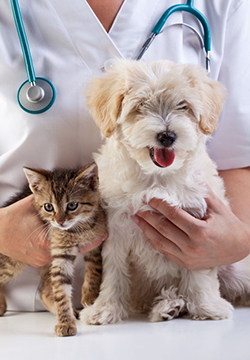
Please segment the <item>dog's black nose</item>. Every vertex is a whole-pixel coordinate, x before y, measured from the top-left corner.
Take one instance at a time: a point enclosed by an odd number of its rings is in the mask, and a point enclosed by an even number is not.
[[[169,147],[173,144],[176,139],[176,134],[173,132],[169,131],[165,131],[160,133],[157,135],[157,140],[165,147]]]

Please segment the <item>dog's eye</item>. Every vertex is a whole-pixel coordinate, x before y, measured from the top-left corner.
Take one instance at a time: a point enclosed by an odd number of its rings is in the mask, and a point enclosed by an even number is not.
[[[184,111],[189,110],[188,104],[184,101],[179,102],[176,106],[177,110],[182,110]]]
[[[144,101],[140,101],[136,106],[136,111],[140,112],[144,107],[146,102]]]

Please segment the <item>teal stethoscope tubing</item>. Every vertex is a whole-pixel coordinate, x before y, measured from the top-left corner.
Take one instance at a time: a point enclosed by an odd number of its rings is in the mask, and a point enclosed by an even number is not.
[[[28,113],[37,114],[41,113],[49,109],[54,103],[56,94],[55,89],[52,83],[48,80],[40,77],[36,78],[31,54],[25,30],[23,23],[19,5],[17,0],[10,0],[10,2],[17,31],[19,38],[24,60],[27,76],[28,80],[23,83],[20,87],[17,94],[18,102],[22,109],[28,112]]]
[[[25,66],[29,83],[35,82],[36,78],[31,55],[27,38],[21,15],[20,9],[17,0],[10,0],[11,5],[14,19],[16,26],[17,32],[19,37],[20,43],[22,49]]]
[[[27,80],[19,87],[17,98],[18,98],[18,102],[22,109],[28,112],[28,113],[37,114],[41,113],[47,110],[53,105],[56,94],[54,86],[49,80],[40,77],[36,78],[31,54],[18,2],[18,0],[10,0],[14,19],[22,50],[28,80]],[[186,4],[180,4],[174,5],[167,9],[158,21],[152,30],[151,34],[142,47],[137,59],[140,60],[155,38],[161,31],[167,20],[174,12],[181,11],[189,12],[199,20],[203,28],[204,35],[203,40],[203,44],[206,54],[206,65],[207,73],[210,74],[210,57],[211,45],[210,28],[208,22],[202,13],[195,8],[194,7],[194,0],[187,0]],[[189,25],[183,23],[182,25],[188,26],[200,36],[198,32]]]
[[[198,10],[194,6],[194,0],[187,0],[186,4],[180,4],[174,5],[167,9],[158,21],[152,30],[149,37],[143,45],[141,50],[136,60],[142,59],[141,58],[152,43],[156,36],[160,33],[168,18],[175,12],[181,11],[188,12],[195,16],[200,22],[203,28],[204,35],[203,40],[203,44],[206,54],[206,68],[209,75],[210,71],[210,59],[209,55],[211,50],[211,39],[209,23],[203,14]],[[198,32],[195,29],[190,26],[188,26],[196,32]],[[188,24],[181,24],[184,25]]]

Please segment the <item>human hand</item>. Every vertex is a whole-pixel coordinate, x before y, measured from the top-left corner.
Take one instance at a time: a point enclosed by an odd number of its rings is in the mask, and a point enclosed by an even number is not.
[[[78,251],[82,254],[84,254],[96,248],[100,245],[101,245],[103,241],[105,241],[108,237],[108,233],[105,233],[102,237],[95,240],[91,242],[86,244],[86,245],[80,247],[80,251]]]
[[[9,206],[0,209],[0,252],[5,255],[32,266],[37,267],[43,266],[49,263],[51,260],[48,235],[48,226],[41,221],[33,204],[33,195],[31,195]]]
[[[240,260],[249,255],[250,249],[250,230],[248,225],[239,220],[227,206],[213,193],[209,188],[209,195],[206,201],[208,206],[206,219],[202,220],[195,218],[182,209],[177,209],[158,199],[154,199],[150,200],[149,205],[159,213],[149,211],[139,212],[132,218],[142,230],[150,242],[158,251],[177,264],[191,270],[195,270],[230,264]]]

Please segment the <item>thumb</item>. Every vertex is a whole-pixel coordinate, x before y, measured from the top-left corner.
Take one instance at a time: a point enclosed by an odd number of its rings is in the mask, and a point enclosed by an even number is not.
[[[224,202],[216,195],[209,185],[207,185],[207,195],[205,199],[209,210],[210,210],[217,213],[221,213],[221,208],[225,206]]]
[[[102,244],[102,242],[106,240],[108,236],[108,234],[106,234],[100,238],[97,239],[82,246],[81,246],[79,250],[80,254],[84,254],[94,249],[100,245]]]

